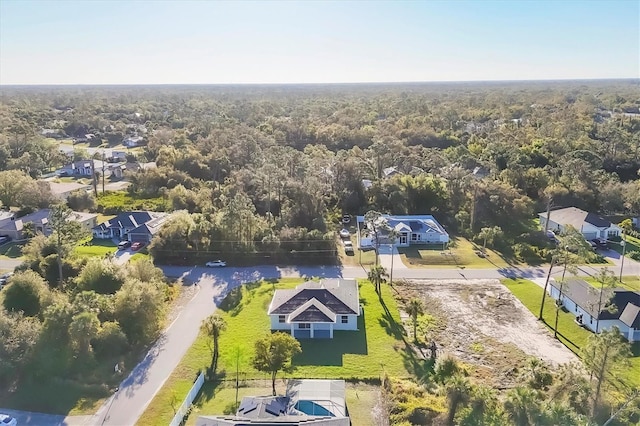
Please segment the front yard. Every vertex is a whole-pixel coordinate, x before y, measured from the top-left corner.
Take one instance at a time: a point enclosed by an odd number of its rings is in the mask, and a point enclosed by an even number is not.
[[[379,299],[372,286],[367,280],[360,283],[360,298],[365,312],[359,319],[359,331],[335,331],[333,340],[301,340],[303,353],[293,359],[294,372],[285,377],[343,379],[354,381],[377,381],[385,373],[397,377],[407,377],[419,367],[419,361],[406,349],[403,329],[395,300],[387,287],[383,287],[383,303]],[[275,289],[294,287],[302,281],[298,279],[283,279],[276,283],[262,282],[248,285],[231,292],[221,304],[219,312],[228,325],[220,338],[220,355],[218,371],[230,380],[234,379],[236,368],[240,373],[241,380],[264,380],[269,376],[257,371],[251,365],[254,343],[259,338],[270,332],[269,320],[266,311]],[[143,414],[139,424],[148,425],[167,423],[173,416],[172,402],[180,403],[190,388],[198,371],[205,369],[211,361],[211,349],[210,338],[201,334]],[[219,382],[206,383],[195,405],[199,414],[222,414],[221,408],[228,403],[224,396],[227,392]],[[358,411],[370,412],[372,407]],[[279,378],[286,376],[281,372]]]
[[[479,269],[482,268],[503,268],[510,265],[496,252],[487,248],[485,257],[479,255],[482,248],[461,237],[452,238],[448,249],[444,250],[440,247],[434,248],[428,248],[425,246],[412,246],[398,249],[403,262],[408,268],[458,268],[462,267]]]
[[[10,242],[0,246],[0,258],[19,259],[22,255],[22,248],[24,245],[24,243]]]

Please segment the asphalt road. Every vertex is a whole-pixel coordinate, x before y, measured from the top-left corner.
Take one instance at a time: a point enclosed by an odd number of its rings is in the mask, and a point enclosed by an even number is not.
[[[197,337],[202,320],[215,311],[216,305],[230,289],[248,282],[265,279],[293,277],[366,278],[368,269],[361,267],[314,266],[310,267],[302,266],[281,267],[269,266],[212,269],[203,267],[187,267],[161,266],[167,277],[181,277],[187,285],[198,285],[198,291],[150,350],[144,359],[120,385],[119,389],[91,419],[90,424],[119,426],[134,425]],[[402,264],[399,258],[394,258],[393,279],[498,279],[508,277],[521,277],[535,280],[546,277],[548,266],[520,268],[514,267],[499,269],[412,269],[394,266]],[[69,417],[63,420],[58,416],[52,416],[48,422],[42,416],[37,423],[22,420],[19,424],[87,424],[87,418]],[[624,267],[624,275],[640,275],[640,263],[626,259]],[[603,267],[583,266],[578,271],[579,276],[592,275]],[[607,266],[617,274],[619,270],[619,259],[613,259],[614,265]],[[562,274],[562,265],[553,268],[552,276]],[[382,258],[380,263],[385,264],[391,259]]]

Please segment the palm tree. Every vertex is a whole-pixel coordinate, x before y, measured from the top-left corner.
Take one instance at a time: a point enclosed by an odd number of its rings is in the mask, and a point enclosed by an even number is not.
[[[530,388],[520,386],[511,390],[507,395],[507,399],[505,402],[505,410],[510,418],[515,424],[517,426],[528,426],[534,424],[540,412],[540,407],[537,392]]]
[[[213,351],[211,364],[210,369],[211,374],[215,373],[217,367],[217,363],[219,352],[218,343],[219,337],[222,331],[226,330],[226,323],[222,317],[217,314],[213,314],[205,319],[202,326],[205,331],[212,337],[213,341]]]
[[[374,284],[375,290],[378,294],[381,294],[381,284],[386,282],[388,275],[385,268],[379,265],[372,267],[368,274],[368,280]]]
[[[493,243],[493,241],[503,233],[502,229],[498,226],[492,227],[486,227],[482,228],[478,236],[483,239],[482,255],[486,255],[486,248],[487,242]]]
[[[414,298],[409,301],[406,307],[406,311],[410,316],[412,320],[413,328],[413,333],[414,341],[418,342],[417,341],[417,324],[418,316],[424,314],[424,306],[422,300],[418,298]]]
[[[570,426],[579,424],[578,416],[576,414],[567,404],[555,401],[551,401],[542,414],[545,420],[545,423],[556,426]]]
[[[443,390],[445,395],[446,395],[448,408],[447,411],[447,425],[453,425],[455,416],[458,408],[461,404],[465,404],[469,399],[472,392],[472,386],[469,380],[460,374],[457,374],[445,381]]]

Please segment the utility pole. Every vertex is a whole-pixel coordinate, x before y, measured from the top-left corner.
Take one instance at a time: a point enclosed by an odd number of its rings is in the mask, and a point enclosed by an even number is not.
[[[565,259],[563,272],[559,290],[559,294],[558,298],[556,302],[556,310],[554,330],[554,338],[557,338],[557,334],[559,314],[560,309],[562,301],[561,302],[562,293],[568,261],[568,246],[565,246]]]
[[[103,148],[102,153],[102,192],[104,196],[105,190],[105,153]]]
[[[627,229],[623,230],[623,237],[621,242],[622,248],[621,266],[620,268],[619,281],[622,282],[623,271],[625,255],[626,251],[626,230]]]

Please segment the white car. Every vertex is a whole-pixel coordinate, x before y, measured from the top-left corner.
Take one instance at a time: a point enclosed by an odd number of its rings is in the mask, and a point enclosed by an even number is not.
[[[345,253],[354,253],[354,250],[353,245],[351,241],[344,241],[344,247]]]
[[[349,238],[350,236],[350,232],[346,229],[341,229],[339,232],[340,237],[343,238]]]
[[[210,261],[206,263],[206,266],[209,267],[225,267],[227,263],[221,260],[217,260],[215,261]]]
[[[0,425],[3,426],[17,426],[17,420],[14,418],[6,414],[0,414]]]

